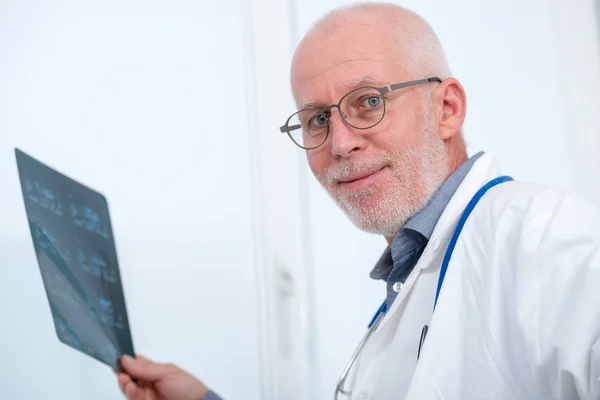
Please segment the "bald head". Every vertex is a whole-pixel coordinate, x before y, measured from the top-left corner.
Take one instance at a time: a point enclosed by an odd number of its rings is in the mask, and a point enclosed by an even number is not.
[[[436,76],[447,79],[451,74],[441,43],[429,24],[417,14],[405,8],[390,3],[361,3],[334,9],[316,22],[302,40],[295,52],[292,65],[292,83],[295,74],[299,73],[298,67],[308,60],[325,56],[334,48],[345,47],[347,51],[358,50],[362,47],[380,49],[385,52],[386,57],[393,60],[407,75],[420,76]]]

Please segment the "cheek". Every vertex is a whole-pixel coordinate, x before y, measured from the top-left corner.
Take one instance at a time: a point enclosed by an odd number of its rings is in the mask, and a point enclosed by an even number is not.
[[[391,109],[386,112],[386,117],[382,122],[382,128],[379,134],[374,136],[375,140],[379,141],[378,146],[393,151],[408,147],[415,147],[421,142],[424,129],[424,121],[422,103],[415,101],[405,103],[402,108],[397,108]]]
[[[423,129],[424,114],[423,105],[418,96],[414,93],[409,93],[404,99],[397,99],[387,107],[385,116],[383,120],[380,124],[380,136],[391,142],[406,141],[414,143],[418,141]]]
[[[400,151],[403,149],[412,148],[418,145],[420,134],[419,124],[415,123],[414,118],[409,119],[402,119],[392,120],[378,133],[370,137],[370,142],[377,148],[386,151],[393,152]]]
[[[323,174],[328,167],[329,163],[327,153],[322,151],[322,148],[317,150],[311,150],[306,152],[307,161],[312,172],[316,177],[318,177]]]

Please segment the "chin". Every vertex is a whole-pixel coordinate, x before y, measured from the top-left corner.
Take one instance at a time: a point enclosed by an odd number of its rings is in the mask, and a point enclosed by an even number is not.
[[[338,204],[353,224],[359,229],[365,232],[387,236],[396,236],[404,224],[408,219],[407,213],[397,207],[397,202],[382,201],[375,196],[363,199],[359,202],[355,202],[339,201]]]
[[[352,223],[359,229],[365,232],[380,235],[387,237],[395,237],[400,231],[406,220],[396,220],[392,218],[386,218],[385,216],[377,215],[378,216],[370,215],[363,215],[359,216],[347,213],[348,216]]]
[[[395,237],[407,221],[418,212],[424,202],[417,200],[416,193],[387,185],[386,190],[381,188],[362,191],[355,191],[337,194],[334,199],[338,205],[356,227],[366,232],[383,235],[387,237]]]

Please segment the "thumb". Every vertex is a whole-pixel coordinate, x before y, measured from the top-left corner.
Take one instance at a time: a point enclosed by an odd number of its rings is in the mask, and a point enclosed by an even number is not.
[[[134,378],[149,381],[156,381],[161,379],[170,372],[169,366],[164,364],[155,363],[144,357],[140,356],[136,360],[128,355],[124,355],[121,360],[122,366],[126,373],[127,373]]]

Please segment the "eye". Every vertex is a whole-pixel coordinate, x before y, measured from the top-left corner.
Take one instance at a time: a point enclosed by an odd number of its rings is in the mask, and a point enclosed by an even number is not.
[[[320,127],[326,126],[327,122],[327,117],[323,114],[316,114],[311,120],[311,125],[315,126]]]
[[[368,96],[364,101],[364,102],[367,107],[374,108],[378,107],[381,104],[382,100],[380,96]]]

